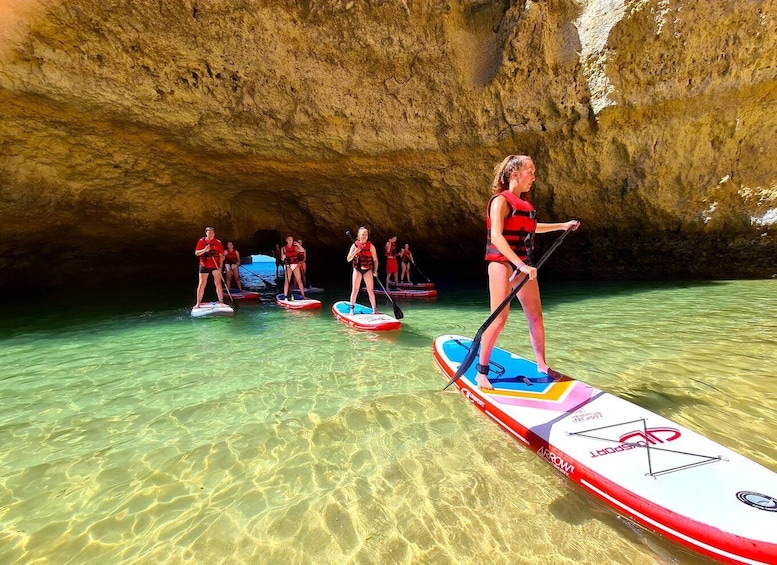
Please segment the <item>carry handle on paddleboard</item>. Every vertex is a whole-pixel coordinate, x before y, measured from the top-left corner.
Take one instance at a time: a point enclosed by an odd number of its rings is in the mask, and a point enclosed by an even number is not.
[[[387,289],[383,285],[380,280],[378,276],[373,276],[373,279],[377,281],[383,291],[391,303],[393,307],[394,317],[399,320],[403,319],[404,315],[402,311],[399,307],[394,301],[391,297]],[[351,234],[350,230],[346,230],[346,235],[350,238],[352,243],[356,243],[356,241]]]
[[[454,375],[442,390],[445,390],[459,379],[469,368],[472,364],[479,351],[483,333],[499,315],[504,308],[510,303],[524,285],[529,279],[527,274],[523,279],[498,306],[491,314],[477,332],[470,347],[469,351]],[[562,242],[566,236],[572,229],[570,225],[557,239],[541,258],[535,268],[539,269]],[[514,275],[518,272],[517,268]]]

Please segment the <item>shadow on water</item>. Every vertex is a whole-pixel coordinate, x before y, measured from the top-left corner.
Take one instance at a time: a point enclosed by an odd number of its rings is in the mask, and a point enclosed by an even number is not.
[[[632,387],[618,392],[618,396],[637,405],[656,413],[662,413],[677,411],[684,407],[705,406],[709,406],[709,403],[701,399],[698,395],[694,396],[682,394],[670,394],[665,391],[658,392],[645,386],[636,387]]]

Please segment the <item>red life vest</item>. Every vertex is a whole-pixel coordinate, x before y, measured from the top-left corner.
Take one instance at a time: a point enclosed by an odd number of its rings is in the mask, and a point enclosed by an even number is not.
[[[217,258],[223,251],[223,246],[219,240],[215,238],[212,240],[207,239],[207,237],[202,237],[199,241],[201,245],[196,246],[198,249],[202,249],[209,244],[211,248],[208,253],[205,253],[200,256],[199,263],[203,268],[215,270],[218,269],[218,263]]]
[[[485,261],[509,262],[507,258],[494,246],[491,240],[491,225],[490,208],[494,198],[501,196],[506,199],[510,208],[510,212],[504,221],[502,232],[510,247],[523,262],[527,259],[528,253],[526,242],[526,237],[532,235],[536,230],[536,210],[528,200],[521,199],[507,189],[493,196],[488,202],[486,226],[487,230],[487,241]]]
[[[394,258],[396,254],[396,246],[395,242],[389,242],[388,250],[385,252],[385,256],[390,258]]]
[[[238,259],[238,254],[237,250],[233,249],[234,250],[226,250],[225,253],[225,260],[226,264],[236,264]]]
[[[285,258],[285,264],[289,265],[292,264],[299,263],[301,260],[296,246],[292,243],[291,247],[287,246],[284,246]]]
[[[403,263],[410,263],[411,261],[411,253],[409,249],[403,249],[401,252],[401,259]]]
[[[374,263],[371,250],[372,246],[369,240],[363,245],[359,242],[354,243],[361,252],[355,256],[352,261],[353,267],[361,271],[373,270],[374,266]]]

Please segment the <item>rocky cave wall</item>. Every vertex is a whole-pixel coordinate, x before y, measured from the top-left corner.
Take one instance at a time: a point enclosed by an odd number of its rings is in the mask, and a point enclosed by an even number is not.
[[[343,232],[366,224],[379,244],[394,233],[442,270],[482,269],[483,219],[493,167],[510,152],[530,154],[537,164],[537,181],[531,195],[543,222],[578,217],[585,227],[566,241],[549,270],[579,277],[761,277],[777,272],[777,167],[772,153],[777,135],[777,2],[749,0],[494,0],[304,0],[175,0],[0,0],[0,219],[5,230],[0,256],[0,286],[74,284],[73,275],[97,282],[122,274],[193,272],[193,246],[206,224],[216,225],[221,240],[233,240],[244,253],[262,252],[253,236],[260,229],[301,236],[318,262],[341,261],[348,245]]]

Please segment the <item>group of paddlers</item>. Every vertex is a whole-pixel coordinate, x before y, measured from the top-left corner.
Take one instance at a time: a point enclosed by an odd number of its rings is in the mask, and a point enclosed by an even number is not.
[[[486,260],[488,267],[490,305],[494,321],[483,331],[476,380],[479,387],[486,389],[493,388],[488,379],[490,354],[507,320],[510,302],[505,303],[514,289],[528,321],[530,336],[539,371],[554,379],[558,374],[549,367],[545,358],[545,335],[536,267],[532,264],[531,247],[534,233],[576,230],[581,223],[575,219],[560,223],[537,223],[535,209],[526,196],[535,181],[535,165],[530,157],[523,155],[509,155],[495,168],[491,188],[493,193],[486,208]],[[235,277],[239,286],[239,255],[229,242],[226,252],[216,238],[214,228],[208,227],[204,238],[199,239],[195,253],[200,259],[196,305],[200,305],[208,275],[212,272],[219,299],[222,303],[221,274],[223,263],[227,263],[226,277]],[[373,283],[378,274],[378,252],[369,240],[367,227],[361,227],[345,258],[353,266],[350,302],[352,310],[362,283],[366,288],[373,311],[377,312]],[[301,295],[305,299],[306,277],[306,253],[301,241],[289,235],[284,246],[276,246],[276,262],[285,269],[284,295],[288,296],[291,280],[295,281]],[[386,262],[386,289],[393,275],[395,285],[400,284],[399,269],[401,264],[401,282],[410,282],[410,266],[415,263],[408,244],[397,250],[396,235],[388,239],[383,249]]]

